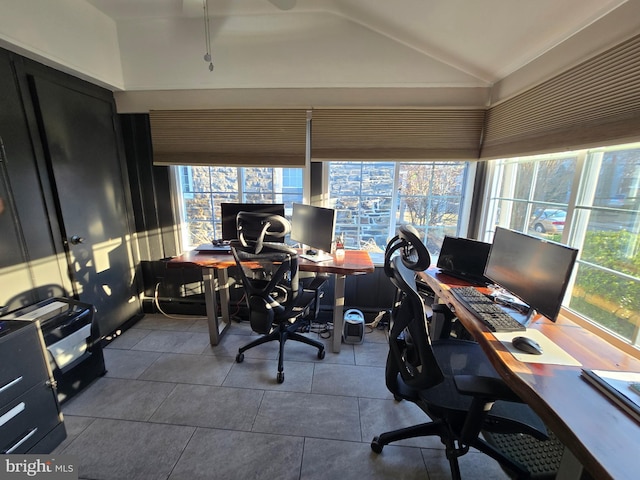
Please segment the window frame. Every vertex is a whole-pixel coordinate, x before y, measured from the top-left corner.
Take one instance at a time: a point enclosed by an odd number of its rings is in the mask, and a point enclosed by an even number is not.
[[[593,193],[600,178],[600,166],[589,156],[606,154],[618,150],[632,150],[640,148],[640,142],[607,147],[603,147],[520,157],[513,157],[488,161],[485,183],[485,193],[481,214],[480,240],[491,242],[495,225],[493,221],[499,217],[497,212],[501,201],[515,201],[514,197],[503,196],[501,188],[505,181],[514,180],[513,171],[509,171],[509,165],[516,165],[522,162],[533,161],[538,165],[543,161],[550,159],[560,159],[572,156],[576,157],[576,165],[572,181],[570,194],[567,205],[562,207],[567,209],[567,215],[560,242],[582,250],[584,237],[589,225],[577,215],[577,210],[598,210],[598,206],[593,204],[593,198],[588,205],[586,200],[589,193]],[[640,329],[636,329],[635,337],[628,340],[567,306],[572,293],[575,276],[575,271],[563,301],[560,314],[636,358],[640,358]],[[503,226],[504,218],[512,218],[502,212],[498,224]],[[530,192],[534,191],[536,175],[532,175]],[[530,204],[545,202],[536,201],[531,195],[526,201]],[[578,257],[577,265],[586,264]],[[596,265],[597,269],[601,270],[607,267]],[[622,271],[614,273],[624,275]]]

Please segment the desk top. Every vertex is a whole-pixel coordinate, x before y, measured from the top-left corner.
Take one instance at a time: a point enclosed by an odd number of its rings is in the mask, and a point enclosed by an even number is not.
[[[359,250],[345,250],[345,255],[344,260],[340,261],[333,257],[333,260],[322,262],[315,262],[298,257],[300,271],[306,271],[322,273],[331,273],[345,275],[365,274],[374,272],[374,265],[367,251]],[[175,267],[187,265],[210,268],[227,268],[236,264],[233,255],[207,252],[190,251],[169,260],[168,264]]]
[[[434,291],[442,301],[455,307],[456,315],[481,346],[496,369],[511,388],[533,408],[594,478],[630,479],[638,476],[640,444],[640,425],[580,376],[581,368],[607,370],[640,371],[640,361],[613,346],[561,315],[555,323],[539,315],[529,327],[539,331],[581,363],[583,367],[535,363],[525,363],[518,361],[490,331],[455,299],[449,291],[450,286],[467,285],[464,281],[439,273],[439,269],[431,268],[418,274]]]

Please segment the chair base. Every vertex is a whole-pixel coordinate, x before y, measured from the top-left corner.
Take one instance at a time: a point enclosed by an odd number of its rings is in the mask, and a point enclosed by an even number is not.
[[[438,436],[445,447],[446,456],[449,462],[452,480],[461,480],[458,458],[467,453],[470,447],[474,448],[494,459],[505,469],[519,479],[530,479],[531,475],[527,466],[511,458],[480,438],[476,438],[469,445],[463,445],[457,441],[454,433],[450,431],[449,427],[444,421],[433,421],[384,433],[373,438],[371,445],[372,451],[378,454],[382,452],[384,446],[397,441],[412,438],[430,436]]]
[[[278,383],[284,383],[284,370],[283,366],[284,356],[284,345],[287,340],[297,341],[303,343],[316,347],[318,351],[317,355],[318,359],[324,359],[326,354],[324,343],[314,340],[300,334],[296,331],[301,325],[302,321],[296,321],[289,324],[281,323],[269,333],[240,348],[236,357],[236,362],[241,364],[244,359],[244,352],[249,349],[268,342],[275,341],[279,341],[278,369],[277,378]]]

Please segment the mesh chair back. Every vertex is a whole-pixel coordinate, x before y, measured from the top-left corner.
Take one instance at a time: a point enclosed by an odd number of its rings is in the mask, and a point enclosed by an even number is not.
[[[273,323],[293,317],[292,312],[297,305],[301,292],[301,286],[299,281],[297,253],[294,249],[278,243],[263,242],[257,254],[258,242],[254,241],[245,241],[244,246],[241,240],[231,240],[232,251],[244,286],[250,313],[251,328],[256,332],[263,334],[269,332]]]
[[[289,221],[282,216],[267,213],[255,212],[238,212],[236,219],[237,237],[244,246],[248,246],[250,242],[254,242],[253,247],[255,253],[260,253],[266,235],[275,238],[284,238],[291,230],[291,226]]]
[[[386,247],[385,256],[384,271],[400,293],[398,305],[392,310],[392,325],[390,333],[390,347],[387,363],[386,374],[387,386],[393,393],[398,393],[398,372],[406,385],[413,389],[418,390],[429,388],[442,382],[444,377],[432,349],[427,327],[427,320],[423,301],[418,293],[415,278],[415,272],[424,270],[431,264],[430,256],[426,247],[419,238],[418,232],[411,226],[401,226],[398,235],[392,239]]]

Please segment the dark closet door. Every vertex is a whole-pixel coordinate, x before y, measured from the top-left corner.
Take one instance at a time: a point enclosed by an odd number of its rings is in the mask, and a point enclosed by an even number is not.
[[[34,103],[37,107],[42,139],[58,203],[57,207],[68,256],[70,277],[79,300],[95,305],[102,335],[110,333],[141,310],[134,282],[134,268],[130,245],[131,239],[118,137],[115,129],[113,103],[109,98],[101,98],[37,77],[32,77],[32,85],[35,91]]]

